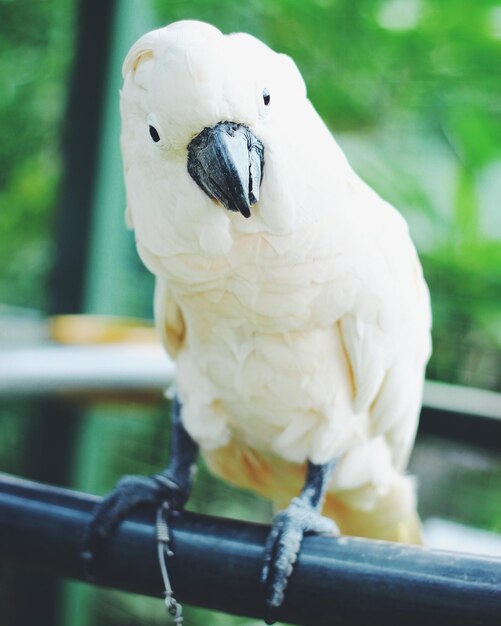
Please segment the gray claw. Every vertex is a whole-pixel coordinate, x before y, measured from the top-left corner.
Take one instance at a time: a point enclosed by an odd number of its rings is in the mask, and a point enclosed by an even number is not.
[[[304,534],[339,534],[339,530],[333,521],[324,517],[314,508],[310,504],[299,498],[294,498],[286,509],[278,513],[273,520],[272,529],[268,537],[265,549],[265,555],[261,578],[262,583],[265,588],[266,614],[266,623],[270,624],[274,622],[272,616],[273,610],[277,608],[282,604],[288,581],[298,556]]]
[[[159,504],[164,501],[168,501],[173,497],[175,489],[169,489],[154,477],[132,476],[125,476],[117,484],[114,490],[105,496],[98,506],[86,531],[80,556],[83,562],[84,571],[87,578],[93,578],[93,571],[101,548],[109,538],[124,517],[133,509],[144,504]]]

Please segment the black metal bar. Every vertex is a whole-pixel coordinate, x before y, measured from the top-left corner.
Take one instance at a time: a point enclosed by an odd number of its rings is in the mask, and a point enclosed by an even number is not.
[[[282,608],[277,613],[277,619],[294,624],[365,626],[370,623],[389,625],[407,623],[447,626],[499,625],[501,621],[501,561],[352,538],[317,537],[306,538]],[[169,565],[176,596],[184,602],[235,614],[257,617],[262,615],[263,602],[258,581],[267,526],[197,515],[186,511],[172,521],[174,554]],[[98,497],[45,486],[0,474],[0,543],[2,558],[48,569],[59,575],[82,579],[82,572],[78,555],[83,532]],[[96,579],[99,584],[160,597],[162,589],[155,549],[156,545],[153,525],[154,511],[147,511],[126,519],[110,542]]]
[[[76,313],[82,310],[92,207],[98,163],[98,152],[101,141],[102,115],[109,64],[109,53],[117,0],[79,0],[76,20],[78,37],[65,119],[63,144],[64,172],[60,191],[56,221],[56,239],[55,258],[50,280],[52,299],[50,313]]]
[[[495,451],[501,450],[501,420],[483,416],[480,407],[477,414],[469,413],[461,413],[446,409],[423,406],[420,418],[418,435],[429,434],[444,438],[450,441],[457,441],[471,445],[475,445]]]

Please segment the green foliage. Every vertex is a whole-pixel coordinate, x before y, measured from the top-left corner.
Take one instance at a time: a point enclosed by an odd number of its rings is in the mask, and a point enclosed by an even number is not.
[[[73,7],[71,0],[51,0],[47,2],[0,2],[0,286],[0,301],[37,308],[44,307],[46,300],[44,281],[51,261],[52,216],[61,165],[59,150],[62,117],[64,112],[67,88],[67,72],[72,59]]]

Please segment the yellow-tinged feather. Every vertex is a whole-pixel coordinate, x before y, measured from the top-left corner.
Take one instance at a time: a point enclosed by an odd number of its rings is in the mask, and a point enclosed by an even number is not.
[[[417,514],[413,482],[411,478],[395,475],[393,482],[379,495],[376,486],[368,483],[357,488],[337,490],[333,486],[327,493],[322,513],[335,520],[342,534],[421,545],[422,541],[421,524]],[[273,501],[278,508],[286,507],[291,498],[298,495],[304,481],[306,468],[305,464],[293,464],[273,455],[262,453],[244,445],[234,437],[226,446],[210,452],[205,452],[205,459],[212,472],[235,486],[251,490]]]

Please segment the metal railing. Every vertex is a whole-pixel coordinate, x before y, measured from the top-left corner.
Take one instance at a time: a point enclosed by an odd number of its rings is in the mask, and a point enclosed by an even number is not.
[[[283,605],[277,613],[277,618],[288,623],[322,626],[348,623],[352,626],[365,626],[369,623],[389,625],[407,623],[447,626],[499,625],[501,621],[501,559],[490,559],[347,537],[337,538],[314,536],[306,538]],[[172,535],[174,554],[169,563],[172,582],[177,597],[186,603],[250,617],[262,617],[263,601],[259,581],[264,542],[269,530],[267,526],[205,516],[184,512],[172,520]],[[83,533],[98,498],[89,495],[46,486],[3,475],[0,479],[0,545],[3,558],[50,570],[62,576],[84,579],[79,554]],[[161,598],[162,584],[157,561],[153,511],[146,511],[126,519],[109,543],[96,574],[95,583]]]

